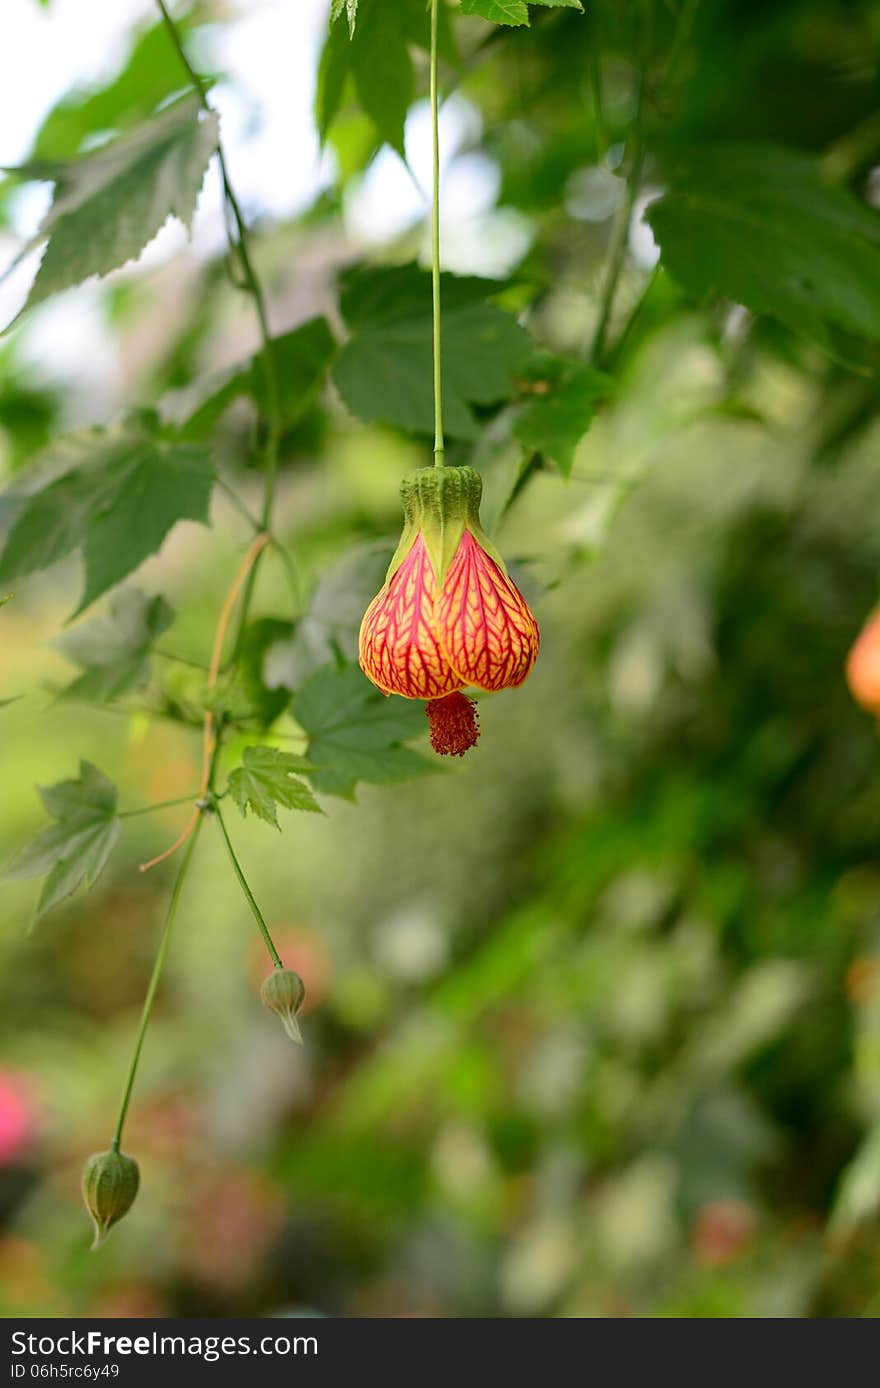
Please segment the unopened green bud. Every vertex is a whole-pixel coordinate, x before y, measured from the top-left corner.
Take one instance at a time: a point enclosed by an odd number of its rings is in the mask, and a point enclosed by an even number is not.
[[[96,1249],[102,1244],[110,1228],[128,1212],[136,1197],[139,1185],[139,1169],[135,1160],[116,1150],[110,1149],[90,1156],[83,1166],[82,1189],[85,1205],[93,1221],[95,1232],[92,1248]]]
[[[302,980],[296,972],[282,967],[277,967],[263,982],[261,989],[261,999],[265,1007],[279,1016],[287,1034],[296,1044],[302,1044],[302,1037],[297,1019],[297,1015],[301,1008],[305,997],[305,988]]]

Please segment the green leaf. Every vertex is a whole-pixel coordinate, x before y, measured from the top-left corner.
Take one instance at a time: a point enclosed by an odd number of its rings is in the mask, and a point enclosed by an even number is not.
[[[244,749],[242,765],[231,772],[228,781],[229,792],[244,818],[249,808],[261,819],[279,829],[277,807],[320,813],[320,809],[309,787],[294,773],[311,770],[311,763],[304,758],[267,746],[252,746]]]
[[[288,428],[298,421],[313,402],[319,392],[336,349],[336,343],[326,318],[316,317],[290,332],[272,339],[273,358],[279,383],[279,399],[284,427]],[[208,433],[232,402],[244,395],[252,396],[261,412],[266,410],[266,379],[260,355],[241,365],[224,384],[204,401],[182,427],[181,438],[201,439]]]
[[[528,7],[524,0],[461,0],[462,14],[479,16],[491,22],[512,26],[529,25]]]
[[[321,666],[338,659],[353,663],[357,662],[359,629],[367,606],[384,582],[393,547],[384,542],[375,542],[353,547],[328,566],[317,582],[306,611],[297,621],[290,639],[280,641],[267,653],[264,663],[264,676],[270,685],[295,690]]]
[[[84,554],[85,588],[75,613],[82,611],[159,549],[169,531],[179,519],[207,523],[213,475],[208,452],[195,445],[162,443],[135,422],[113,430],[88,430],[68,437],[46,452],[43,461],[49,479],[42,489],[26,497],[8,535],[0,560],[0,584],[43,569],[81,548]],[[64,468],[60,476],[53,475],[56,465]]]
[[[841,188],[822,182],[816,163],[803,156],[768,147],[739,145],[694,153],[675,170],[670,191],[645,213],[659,242],[664,266],[688,291],[701,296],[714,291],[759,313],[775,316],[792,329],[829,347],[834,327],[871,339],[880,338],[880,217]]]
[[[353,37],[355,31],[358,6],[358,0],[332,0],[331,9],[331,25],[335,22],[344,11],[347,17],[349,36]]]
[[[111,602],[108,613],[80,625],[55,640],[52,644],[67,658],[81,667],[84,673],[62,691],[63,697],[97,701],[110,701],[147,683],[150,669],[149,655],[152,644],[173,622],[174,612],[161,596],[150,597],[135,589],[122,590]]]
[[[239,682],[249,705],[249,714],[258,719],[263,726],[268,727],[278,718],[290,702],[290,690],[281,686],[278,682],[271,686],[266,681],[265,665],[268,653],[274,648],[289,641],[294,625],[290,622],[264,616],[247,624],[239,644],[238,663]]]
[[[461,10],[463,14],[479,16],[493,23],[511,26],[521,26],[530,24],[526,0],[461,0]],[[528,0],[528,3],[555,8],[571,8],[583,11],[581,0]]]
[[[385,0],[360,0],[357,12],[357,25],[350,36],[338,25],[331,29],[322,54],[319,74],[316,117],[322,142],[341,107],[347,79],[351,77],[360,106],[372,124],[380,141],[389,144],[403,157],[405,119],[413,94],[413,67],[400,14]]]
[[[427,730],[423,704],[383,694],[373,687],[356,666],[325,665],[311,676],[294,700],[291,712],[309,736],[308,756],[315,768],[309,775],[316,791],[351,798],[358,780],[388,785],[430,772],[436,768],[417,752],[400,744]]]
[[[403,267],[359,269],[349,274],[343,282],[341,309],[352,335],[340,351],[332,374],[347,407],[363,421],[390,424],[412,433],[431,434],[433,426],[431,276],[411,264]],[[529,340],[513,317],[483,300],[501,287],[494,281],[442,275],[441,291],[443,307],[443,394],[444,422],[450,437],[475,438],[479,432],[470,405],[493,404],[511,397],[515,372],[529,358]]]
[[[24,178],[55,182],[53,203],[38,232],[13,263],[48,239],[48,244],[23,311],[95,275],[104,275],[137,257],[170,216],[175,216],[189,229],[208,162],[218,146],[217,115],[203,113],[195,94],[186,96],[129,132],[93,152],[67,162],[33,162],[9,171]]]
[[[84,883],[89,887],[93,886],[104,867],[118,838],[120,823],[117,813],[118,790],[92,763],[81,761],[79,779],[60,782],[40,789],[40,794],[48,814],[56,821],[22,849],[4,875],[9,879],[20,879],[47,875],[36,907],[35,920],[40,918]]]
[[[33,154],[36,159],[63,159],[77,153],[87,139],[128,128],[146,119],[167,99],[189,88],[189,82],[176,53],[166,25],[161,21],[139,34],[118,76],[107,85],[66,93],[45,117],[34,140]],[[193,15],[182,15],[174,20],[180,32],[187,36],[196,26]]]
[[[555,465],[563,476],[570,476],[577,446],[590,427],[597,403],[607,398],[613,386],[612,378],[582,364],[549,357],[540,357],[530,373],[534,398],[519,414],[514,427],[515,435],[526,448],[540,453]]]

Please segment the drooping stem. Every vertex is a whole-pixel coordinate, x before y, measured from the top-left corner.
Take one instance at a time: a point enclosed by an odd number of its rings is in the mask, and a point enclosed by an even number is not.
[[[244,288],[253,300],[262,343],[260,358],[266,393],[265,402],[266,431],[264,448],[265,466],[265,482],[261,521],[262,529],[269,531],[274,503],[282,426],[278,369],[269,327],[265,296],[251,258],[248,228],[232,185],[222,145],[218,144],[217,155],[225,200],[235,229],[234,236],[229,232],[230,249],[239,262]],[[158,7],[174,48],[204,110],[211,111],[206,85],[187,57],[179,32],[164,0],[157,0]],[[236,651],[240,644],[256,580],[258,565],[254,566],[248,577],[236,645]]]
[[[195,849],[203,816],[199,815],[175,881],[143,1007],[135,1045],[124,1089],[112,1144],[113,1150],[119,1151],[125,1122],[142,1050],[156,995],[166,959],[172,931],[181,897],[183,887]]]
[[[435,466],[443,466],[445,461],[445,447],[443,425],[442,402],[441,312],[440,303],[440,200],[439,196],[440,174],[439,131],[438,52],[439,0],[431,0],[430,95],[432,134],[432,292],[433,314],[433,378],[435,425],[434,456]]]
[[[242,606],[245,611],[252,591],[246,585],[250,582],[260,556],[269,541],[269,533],[263,532],[254,539],[228,590],[216,628],[208,676],[208,692],[213,691],[218,678],[224,643],[229,623],[241,590],[245,586],[245,597]],[[210,785],[210,774],[215,746],[219,740],[219,731],[215,739],[215,718],[210,708],[205,715],[203,734],[203,765],[202,796],[206,794]],[[244,628],[240,617],[239,633]]]
[[[164,801],[146,805],[138,808],[119,812],[118,818],[123,819],[140,816],[188,803],[193,804],[197,798],[197,794],[191,794]]]
[[[625,186],[613,220],[599,314],[590,352],[590,361],[597,366],[601,365],[615,298],[625,258],[629,228],[639,188],[644,157],[640,118],[642,82],[640,84],[637,114],[630,142],[629,161]]]
[[[225,200],[236,234],[229,233],[230,251],[238,259],[244,285],[253,301],[262,343],[260,358],[265,384],[266,423],[264,496],[259,531],[227,594],[218,622],[208,679],[210,689],[216,684],[224,640],[232,611],[244,586],[236,645],[237,652],[246,625],[260,557],[269,542],[282,428],[279,381],[263,291],[251,260],[247,227],[230,179],[223,148],[218,143],[217,154]],[[185,843],[187,847],[174,884],[142,1011],[135,1045],[123,1093],[112,1146],[118,1152],[144,1042],[168,952],[173,926],[208,805],[216,809],[212,794],[220,754],[223,728],[222,719],[215,733],[215,718],[209,710],[205,716],[203,730],[203,769],[201,795],[192,817],[175,845],[141,870],[160,862]],[[205,112],[211,110],[204,81],[190,64],[177,29],[164,0],[156,2],[174,48]],[[282,965],[263,921],[261,926],[276,965]],[[260,922],[259,913],[239,870],[239,875]]]
[[[249,905],[275,967],[282,968],[283,963],[273,941],[265,920],[258,906],[234,851],[220,808],[215,799],[213,809],[234,870],[246,899]]]
[[[643,125],[648,67],[651,52],[653,23],[652,0],[641,0],[640,10],[639,67],[635,110],[626,149],[626,172],[625,187],[613,220],[598,319],[590,351],[590,361],[597,366],[602,365],[608,331],[613,311],[615,298],[626,255],[628,235],[636,200],[640,189],[645,153]]]

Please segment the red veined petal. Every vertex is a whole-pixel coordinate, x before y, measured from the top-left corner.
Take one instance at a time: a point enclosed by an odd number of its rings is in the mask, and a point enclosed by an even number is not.
[[[361,667],[370,680],[386,693],[396,693],[413,699],[436,699],[461,688],[462,682],[443,656],[432,622],[436,593],[436,582],[422,537],[418,535],[408,555],[368,608],[361,626],[359,644]]]
[[[538,653],[539,633],[535,619],[519,590],[482,548],[470,532],[465,530],[447,574],[435,608],[435,624],[441,648],[462,684],[492,691],[521,684],[530,672]]]

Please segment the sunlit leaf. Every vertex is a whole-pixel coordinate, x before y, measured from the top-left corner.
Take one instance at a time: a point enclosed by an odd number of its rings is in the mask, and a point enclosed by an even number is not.
[[[90,153],[66,162],[35,161],[10,171],[23,178],[55,183],[53,202],[38,231],[14,263],[45,241],[49,241],[24,308],[30,308],[56,293],[80,283],[94,275],[103,275],[138,257],[169,217],[175,216],[189,229],[207,165],[218,144],[217,116],[204,113],[194,95],[187,95],[138,127]]]
[[[229,792],[244,817],[249,810],[266,822],[278,828],[277,807],[320,813],[320,809],[309,787],[295,774],[310,770],[311,764],[307,759],[267,746],[251,746],[244,750],[241,766],[231,772],[228,781]]]

